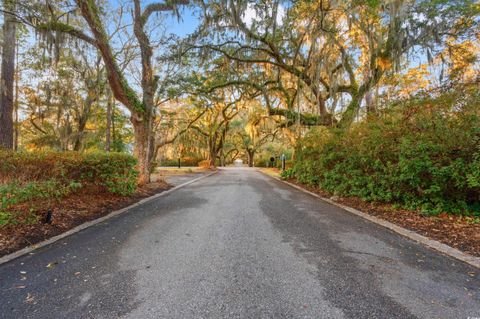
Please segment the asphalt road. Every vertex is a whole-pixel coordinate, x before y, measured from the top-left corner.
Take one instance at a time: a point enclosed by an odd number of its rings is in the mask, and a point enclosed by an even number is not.
[[[480,279],[478,269],[432,251],[385,229],[249,169],[227,169],[136,208],[128,212],[22,257],[0,266],[0,318],[297,318],[480,318]]]

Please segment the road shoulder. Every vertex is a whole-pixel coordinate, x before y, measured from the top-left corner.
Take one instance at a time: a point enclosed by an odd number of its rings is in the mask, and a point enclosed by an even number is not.
[[[480,268],[480,258],[466,253],[440,242],[419,234],[415,232],[374,216],[335,201],[308,190],[300,186],[281,179],[277,173],[271,170],[259,169],[260,172],[280,182],[288,185],[294,188],[340,208],[348,212],[361,217],[397,233],[409,239],[424,245],[443,254],[464,262],[475,267]]]
[[[127,212],[132,209],[150,201],[169,194],[188,185],[217,173],[217,171],[206,171],[201,173],[190,176],[188,180],[184,181],[167,190],[142,199],[128,206],[111,212],[104,216],[81,224],[62,233],[16,251],[9,254],[5,255],[0,258],[0,265],[8,262],[24,255],[29,254],[38,249],[56,242],[64,238],[79,232],[85,229]]]

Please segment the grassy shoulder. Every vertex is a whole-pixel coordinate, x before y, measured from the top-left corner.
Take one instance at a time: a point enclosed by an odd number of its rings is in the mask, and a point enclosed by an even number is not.
[[[0,151],[0,256],[59,234],[87,221],[103,216],[114,210],[127,206],[139,200],[171,187],[158,177],[157,182],[137,188],[135,164],[135,159],[128,155],[117,153],[35,152],[19,153]],[[52,213],[52,221],[47,220],[48,211]]]

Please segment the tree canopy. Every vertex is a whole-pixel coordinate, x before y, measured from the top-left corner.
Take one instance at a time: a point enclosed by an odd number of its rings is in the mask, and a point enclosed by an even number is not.
[[[240,156],[253,165],[254,156],[273,149],[293,153],[298,140],[316,126],[346,132],[355,124],[376,116],[393,102],[434,88],[478,81],[479,29],[479,4],[472,0],[409,1],[405,0],[365,1],[344,0],[338,1],[222,0],[200,1],[174,0],[143,3],[138,0],[120,2],[103,0],[51,0],[30,2],[14,0],[3,3],[4,26],[3,37],[11,36],[11,25],[17,26],[15,68],[11,52],[4,48],[2,75],[12,87],[15,78],[15,96],[9,86],[2,86],[3,92],[11,91],[11,105],[3,101],[1,111],[10,116],[2,120],[2,136],[13,136],[16,129],[20,148],[28,149],[45,148],[82,151],[92,149],[132,151],[138,161],[139,182],[146,183],[155,164],[173,156],[173,149],[190,150],[210,165],[225,164]],[[186,19],[193,19],[194,25],[187,34],[180,31]]]

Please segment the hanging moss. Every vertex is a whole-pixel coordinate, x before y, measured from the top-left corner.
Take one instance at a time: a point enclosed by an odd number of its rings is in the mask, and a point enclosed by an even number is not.
[[[74,27],[68,24],[57,21],[51,21],[49,22],[41,23],[37,25],[37,29],[39,30],[46,31],[57,31],[66,33],[74,31]]]
[[[118,66],[114,62],[115,71],[120,78],[120,84],[127,98],[129,106],[133,109],[131,110],[136,112],[141,113],[145,112],[145,105],[139,99],[136,93],[130,86],[124,77],[122,73],[118,68]],[[100,17],[99,9],[94,0],[88,0],[87,3],[88,10],[90,13],[93,19],[95,27],[101,34],[102,40],[106,43],[108,43],[108,37]],[[110,45],[106,48],[111,51]],[[109,52],[110,55],[113,56],[113,52]]]

